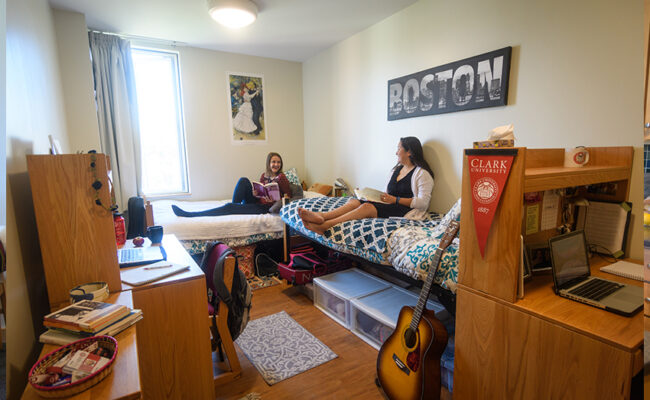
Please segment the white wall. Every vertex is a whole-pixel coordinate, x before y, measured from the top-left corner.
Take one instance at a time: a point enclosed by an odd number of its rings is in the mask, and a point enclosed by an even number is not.
[[[296,167],[299,172],[304,171],[302,100],[302,67],[300,63],[185,47],[172,47],[139,41],[132,45],[176,51],[179,53],[187,150],[192,195],[182,198],[187,200],[229,199],[238,177],[245,176],[257,180],[265,168],[266,155],[272,151],[279,152],[283,157],[285,168]],[[84,15],[55,9],[54,13],[64,96],[66,104],[70,151],[100,149],[93,91],[92,72],[88,55],[88,43]],[[265,118],[268,139],[266,143],[241,145],[232,143],[229,134],[228,72],[261,74],[264,78]]]
[[[300,63],[185,47],[179,47],[186,134],[192,195],[191,200],[212,199],[231,199],[233,188],[239,177],[244,176],[257,180],[265,169],[266,155],[272,151],[282,154],[285,168],[296,167],[300,174],[304,169],[303,115],[302,106],[302,67]],[[232,145],[229,133],[229,112],[227,71],[245,73],[262,74],[264,78],[265,118],[267,129],[267,144]]]
[[[529,147],[555,147],[632,145],[636,147],[631,201],[635,204],[631,256],[642,259],[642,211],[641,150],[643,89],[642,34],[643,2],[639,0],[613,3],[605,0],[524,2],[515,0],[445,2],[430,0],[421,1],[304,62],[303,73],[306,166],[311,181],[328,182],[339,176],[350,179],[352,185],[385,187],[389,170],[396,162],[394,155],[399,137],[415,135],[424,143],[425,155],[436,175],[431,209],[445,212],[461,194],[462,149],[471,147],[473,141],[484,139],[491,128],[513,122],[518,145]],[[513,45],[508,106],[391,121],[387,121],[387,80]]]
[[[0,121],[6,121],[6,32],[6,0],[0,0]],[[0,124],[0,225],[6,226],[6,162],[3,161],[6,160],[6,123]]]
[[[94,88],[89,49],[87,28],[84,14],[59,10],[53,10],[54,25],[57,50],[65,110],[66,130],[70,148],[64,148],[63,152],[74,153],[78,151],[86,152],[93,149],[99,151],[100,145],[98,122],[94,97]]]
[[[51,134],[58,138],[64,148],[69,148],[66,133],[65,114],[51,11],[45,0],[9,0],[7,4],[6,46],[7,100],[6,128],[7,142],[7,238],[8,275],[7,300],[8,304],[7,321],[7,380],[9,387],[8,399],[18,399],[24,388],[27,373],[40,351],[36,338],[42,328],[42,316],[48,306],[37,234],[25,157],[28,154],[46,154],[49,148],[47,135]]]

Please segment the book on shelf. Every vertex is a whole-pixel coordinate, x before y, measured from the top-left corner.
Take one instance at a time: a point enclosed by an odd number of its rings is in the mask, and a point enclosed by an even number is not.
[[[381,197],[384,192],[380,191],[376,189],[366,187],[361,189],[357,188],[354,191],[355,197],[360,200],[365,200],[380,203],[389,204],[386,202],[381,200]]]
[[[254,196],[261,199],[264,199],[270,202],[275,202],[280,200],[281,196],[279,186],[277,182],[272,182],[267,184],[263,184],[259,182],[252,182]]]
[[[75,330],[82,330],[92,332],[105,325],[110,321],[114,321],[130,313],[129,307],[122,305],[106,303],[87,300],[86,299],[49,314],[44,317],[44,325],[48,326],[65,327],[69,327]]]
[[[64,345],[87,337],[103,335],[114,336],[131,326],[143,318],[142,311],[138,309],[131,310],[130,314],[114,322],[103,329],[93,333],[74,331],[61,328],[51,328],[39,336],[39,341],[42,343],[60,345]]]

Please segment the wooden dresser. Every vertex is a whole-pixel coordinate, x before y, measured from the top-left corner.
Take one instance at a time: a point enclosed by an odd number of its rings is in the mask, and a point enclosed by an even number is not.
[[[490,231],[484,259],[480,254],[475,233],[467,157],[464,161],[462,199],[461,229],[454,382],[454,399],[491,398],[495,399],[516,398],[527,399],[580,398],[624,399],[629,397],[632,377],[642,369],[643,315],[639,313],[628,318],[555,296],[551,275],[537,275],[526,285],[523,299],[516,299],[520,258],[524,193],[610,182],[616,183],[616,193],[593,195],[594,200],[627,201],[633,153],[633,147],[590,147],[590,163],[582,168],[563,168],[564,149],[533,149],[519,148]],[[592,257],[592,274],[639,286],[641,282],[601,273],[598,269],[604,262]],[[544,241],[558,232],[554,229],[523,236],[526,244]]]

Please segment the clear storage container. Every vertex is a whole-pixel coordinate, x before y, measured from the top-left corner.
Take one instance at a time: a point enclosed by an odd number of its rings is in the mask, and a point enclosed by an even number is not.
[[[447,347],[447,348],[441,357],[441,385],[447,388],[451,394],[453,387],[454,356],[453,347]]]
[[[350,315],[350,303],[351,299],[383,290],[391,286],[382,280],[364,272],[354,268],[315,278],[313,279],[314,288],[314,305],[330,317],[345,327],[349,329],[351,320]]]
[[[394,330],[402,307],[407,305],[415,307],[418,300],[418,294],[399,288],[391,286],[384,290],[356,298],[351,300],[351,319],[350,330],[373,347],[379,349],[381,345]],[[448,312],[437,300],[436,296],[431,296],[427,303],[427,308],[434,311],[438,319],[445,322],[450,319]]]

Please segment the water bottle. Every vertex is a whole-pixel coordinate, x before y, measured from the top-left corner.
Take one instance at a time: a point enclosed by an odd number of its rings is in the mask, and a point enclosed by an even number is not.
[[[114,221],[114,225],[117,245],[124,245],[126,241],[125,221],[123,216],[119,213],[113,213]]]

